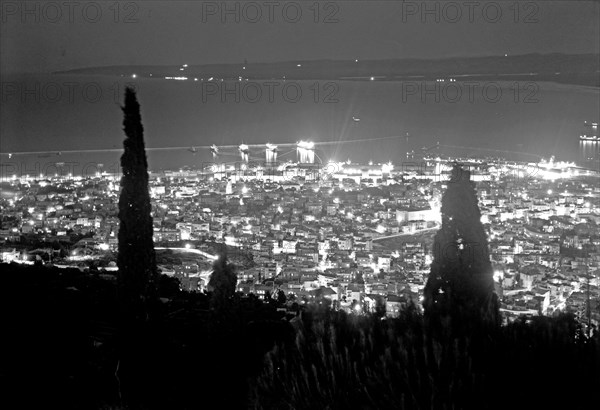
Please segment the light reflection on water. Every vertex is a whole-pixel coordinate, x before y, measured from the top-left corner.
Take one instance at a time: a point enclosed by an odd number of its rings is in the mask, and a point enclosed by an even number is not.
[[[589,147],[579,144],[578,137],[583,120],[595,120],[600,108],[597,88],[538,83],[534,102],[525,102],[523,93],[515,94],[515,89],[510,82],[498,83],[503,97],[494,102],[475,91],[473,102],[467,96],[453,103],[441,93],[437,102],[434,95],[407,94],[407,82],[336,82],[335,102],[324,102],[325,82],[298,81],[303,96],[294,103],[275,96],[273,103],[265,97],[253,103],[242,97],[238,103],[232,94],[223,101],[219,96],[206,95],[207,88],[198,83],[146,79],[137,82],[147,146],[184,146],[295,142],[299,140],[347,140],[398,135],[398,139],[325,147],[317,154],[324,159],[393,162],[406,161],[406,151],[432,146],[439,140],[441,144],[468,147],[471,155],[499,155],[484,149],[492,149],[531,154],[577,162]],[[112,149],[122,147],[122,116],[118,102],[125,83],[132,79],[90,76],[36,76],[12,76],[5,80],[17,85],[17,91],[9,94],[4,87],[1,124],[2,152],[39,150]],[[118,166],[119,153],[14,157],[8,161],[24,162],[32,171],[49,163],[76,162],[81,169],[90,163],[104,163],[106,168]],[[214,161],[209,151],[193,153],[187,150],[150,152],[148,156],[151,168],[197,166]],[[66,83],[75,84],[75,92],[68,96]],[[226,161],[240,160],[234,149]],[[254,157],[264,160],[264,152],[256,151]],[[315,82],[320,94],[315,98]],[[63,90],[59,99],[55,90]],[[530,156],[515,159],[532,160]],[[416,82],[417,87],[428,87]]]

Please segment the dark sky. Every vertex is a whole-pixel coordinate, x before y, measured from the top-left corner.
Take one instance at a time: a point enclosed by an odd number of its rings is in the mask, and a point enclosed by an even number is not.
[[[1,72],[40,72],[103,65],[235,63],[246,59],[250,62],[315,59],[343,59],[426,58],[557,52],[570,53],[597,53],[600,47],[599,2],[555,1],[518,2],[506,1],[491,2],[479,1],[470,14],[468,2],[450,2],[455,6],[447,6],[445,2],[426,2],[431,14],[424,14],[423,2],[377,1],[320,1],[317,15],[312,1],[295,1],[283,12],[283,3],[274,6],[272,19],[264,2],[228,2],[228,8],[239,7],[239,23],[233,13],[222,23],[220,12],[221,2],[170,2],[152,1],[121,2],[118,11],[113,1],[76,2],[71,10],[61,2],[2,2],[1,55]],[[298,8],[302,13],[297,22],[293,22]],[[260,7],[262,15],[256,19],[256,4]],[[214,14],[202,13],[215,7]]]

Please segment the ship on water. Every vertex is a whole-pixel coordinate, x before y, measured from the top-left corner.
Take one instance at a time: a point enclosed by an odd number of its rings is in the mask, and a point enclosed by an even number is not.
[[[589,122],[585,121],[584,124],[585,129],[584,134],[581,134],[579,138],[583,141],[598,141],[598,122]]]
[[[598,122],[592,122],[584,121],[584,131],[579,137],[579,148],[581,165],[586,168],[596,170],[596,171],[600,170],[600,140],[598,136]]]

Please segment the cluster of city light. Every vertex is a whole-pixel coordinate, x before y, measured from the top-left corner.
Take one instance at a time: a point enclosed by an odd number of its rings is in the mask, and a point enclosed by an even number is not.
[[[163,77],[167,80],[176,80],[181,81],[188,80],[188,77],[180,76],[182,77],[177,77],[165,76],[167,77]]]
[[[35,182],[39,182],[42,186],[46,186],[48,183],[40,180],[45,179],[51,180],[54,179],[64,180],[81,181],[86,177],[79,175],[74,176],[71,172],[65,175],[60,175],[56,174],[56,173],[52,175],[48,173],[47,175],[40,174],[37,176],[27,174],[19,176],[15,174],[9,175],[11,176],[5,175],[0,176],[0,182],[16,182],[17,180],[22,183]],[[102,177],[105,178],[110,178],[115,179],[119,177],[115,176],[112,176],[105,172],[101,174],[93,174],[98,178]]]
[[[568,179],[578,175],[578,171],[568,170],[557,171],[555,170],[540,170],[539,175],[542,179],[549,180],[553,181],[559,179]]]
[[[269,163],[275,163],[277,159],[277,146],[273,144],[267,143],[266,146],[266,162]]]
[[[508,165],[505,164],[497,167],[491,168],[490,171],[496,170],[502,174],[506,174],[510,173],[516,177],[525,178],[529,177],[547,180],[567,179],[579,175],[579,171],[576,169],[576,164],[572,162],[564,162],[566,161],[555,162],[553,156],[549,161],[543,160],[537,163],[529,163],[524,166],[522,164]]]
[[[388,174],[392,172],[394,168],[393,163],[392,165],[391,161],[382,165],[382,173],[388,173]]]
[[[554,157],[552,157],[547,161],[543,159],[538,163],[538,166],[543,168],[550,169],[557,169],[561,170],[575,167],[577,165],[573,162],[560,161],[556,162],[554,161]]]
[[[572,162],[566,162],[562,161],[558,162],[554,162],[554,156],[548,161],[542,160],[536,165],[539,167],[539,171],[537,173],[540,178],[547,180],[566,179],[571,178],[578,175],[580,173],[578,171],[573,169],[576,165]]]
[[[309,149],[313,149],[314,147],[314,142],[310,141],[299,141],[297,144],[298,148]]]
[[[287,167],[290,166],[290,162],[288,162],[280,164],[277,168],[279,171],[286,171]]]
[[[249,148],[247,144],[242,144],[239,147],[239,151],[243,162],[248,162],[249,158]]]
[[[226,171],[225,164],[214,164],[210,166],[210,171],[216,174],[217,173],[222,173]]]
[[[308,141],[299,141],[297,144],[297,151],[299,158],[300,163],[314,163],[314,142]]]

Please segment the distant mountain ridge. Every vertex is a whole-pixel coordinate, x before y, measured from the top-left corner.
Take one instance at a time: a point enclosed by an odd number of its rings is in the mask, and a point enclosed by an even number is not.
[[[517,80],[544,81],[600,87],[600,54],[567,54],[555,53],[553,54],[530,54],[510,56],[461,57],[434,59],[339,60],[304,60],[264,63],[192,64],[188,65],[131,65],[88,67],[54,72],[54,74],[106,75],[111,76],[131,76],[135,74],[137,78],[183,77],[205,81],[210,79],[237,80],[241,79],[256,80],[332,80],[379,81],[434,80],[438,78],[456,77],[463,80],[473,78],[492,80]]]

